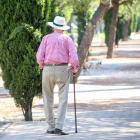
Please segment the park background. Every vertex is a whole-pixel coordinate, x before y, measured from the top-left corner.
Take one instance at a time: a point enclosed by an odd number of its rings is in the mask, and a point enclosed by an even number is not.
[[[73,39],[78,55],[80,63],[79,71],[76,76],[77,103],[77,107],[83,114],[82,109],[88,110],[93,112],[98,110],[106,113],[105,110],[121,110],[126,111],[126,116],[132,114],[139,127],[139,101],[140,97],[138,96],[140,80],[139,74],[140,66],[140,2],[137,0],[104,0],[99,1],[85,0],[78,1],[70,0],[71,1],[63,0],[47,0],[43,1],[39,0],[28,0],[20,2],[20,1],[15,0],[13,1],[1,1],[0,6],[1,10],[0,17],[0,64],[1,68],[0,73],[0,108],[1,128],[9,121],[21,121],[25,120],[28,121],[45,120],[44,116],[39,118],[36,112],[34,117],[35,110],[43,110],[43,102],[41,94],[41,87],[42,71],[38,67],[35,56],[41,40],[44,35],[52,33],[52,29],[47,24],[48,21],[52,21],[56,15],[65,16],[67,25],[71,26],[70,30],[64,33]],[[82,67],[84,62],[89,60],[93,60],[102,61],[102,65],[100,66],[99,73],[94,73],[93,69],[90,69],[90,75],[83,75]],[[68,110],[73,109],[73,96],[72,92],[73,86],[71,83],[70,90]],[[58,104],[57,94],[55,94],[54,108],[57,112]],[[55,89],[55,93],[57,93],[57,86]],[[94,115],[89,116],[93,119]],[[121,118],[121,112],[118,117]],[[134,130],[138,132],[138,128]]]

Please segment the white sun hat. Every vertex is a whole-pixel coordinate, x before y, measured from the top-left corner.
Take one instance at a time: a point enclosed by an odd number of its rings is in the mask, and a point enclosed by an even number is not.
[[[65,24],[65,18],[64,17],[56,16],[53,22],[48,22],[49,25],[55,28],[62,30],[66,30],[70,29],[70,27],[66,25]]]

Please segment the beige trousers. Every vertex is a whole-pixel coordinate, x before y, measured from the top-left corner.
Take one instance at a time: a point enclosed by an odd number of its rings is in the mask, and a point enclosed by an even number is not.
[[[63,125],[64,123],[67,106],[68,100],[69,82],[70,82],[71,72],[70,67],[66,65],[61,65],[63,66],[44,66],[43,70],[42,79],[42,90],[43,94],[44,108],[45,112],[46,120],[49,125],[49,126],[48,130],[51,131],[57,128],[62,130],[63,129]],[[53,92],[55,84],[57,84],[59,88],[59,94],[58,92],[59,98],[59,105],[58,109],[56,122],[55,122],[53,109],[54,99],[54,94]]]

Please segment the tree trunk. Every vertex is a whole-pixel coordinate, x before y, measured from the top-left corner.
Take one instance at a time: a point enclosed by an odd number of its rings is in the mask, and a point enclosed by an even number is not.
[[[126,20],[128,21],[125,21],[123,28],[123,37],[122,41],[127,41],[128,34],[128,30],[130,22],[130,19]]]
[[[91,20],[87,26],[85,31],[81,42],[78,48],[78,52],[77,50],[79,61],[79,69],[77,73],[75,79],[76,77],[76,81],[80,74],[82,66],[86,57],[88,54],[89,47],[91,44],[94,34],[96,30],[96,28],[99,24],[102,18],[103,17],[110,7],[110,2],[106,2],[103,4],[102,2],[93,16]]]
[[[25,120],[26,121],[32,121],[33,120],[32,117],[32,103],[33,99],[29,104],[27,109],[25,109],[25,112],[23,112]]]
[[[110,30],[109,34],[108,47],[107,58],[113,58],[114,56],[114,49],[115,45],[116,33],[117,26],[118,14],[119,5],[117,4],[119,4],[119,0],[115,0],[115,3],[113,9],[111,20]]]

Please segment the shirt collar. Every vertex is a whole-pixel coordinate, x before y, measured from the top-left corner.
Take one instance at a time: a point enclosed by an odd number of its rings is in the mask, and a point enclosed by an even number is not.
[[[63,31],[55,30],[54,33],[59,33],[63,34]]]

